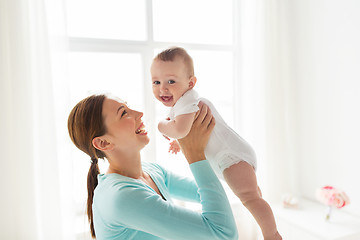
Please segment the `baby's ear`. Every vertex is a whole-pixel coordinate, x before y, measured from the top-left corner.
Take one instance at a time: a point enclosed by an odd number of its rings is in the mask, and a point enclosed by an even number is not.
[[[194,75],[192,78],[191,76],[189,83],[189,87],[192,88],[194,87],[197,81],[197,79]]]

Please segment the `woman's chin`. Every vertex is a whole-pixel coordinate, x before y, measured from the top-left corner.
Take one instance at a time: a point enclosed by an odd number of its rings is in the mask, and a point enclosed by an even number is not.
[[[143,143],[142,149],[143,148],[149,143],[150,139],[147,135],[143,135],[142,137],[143,137],[142,143]]]

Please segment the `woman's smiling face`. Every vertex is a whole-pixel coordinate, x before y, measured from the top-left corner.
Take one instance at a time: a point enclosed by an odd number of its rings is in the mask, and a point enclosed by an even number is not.
[[[126,103],[116,98],[108,97],[104,100],[102,114],[104,122],[106,128],[106,132],[105,136],[108,138],[110,143],[121,150],[137,149],[141,149],[148,144],[149,140],[147,133],[144,128],[142,120],[143,113],[133,110],[128,107]]]

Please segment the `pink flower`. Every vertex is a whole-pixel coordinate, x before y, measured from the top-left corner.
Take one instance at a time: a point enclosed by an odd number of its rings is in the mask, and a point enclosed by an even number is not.
[[[332,206],[334,207],[341,208],[349,204],[350,202],[349,198],[348,197],[343,191],[335,188],[331,186],[325,186],[317,190],[317,194],[316,195],[318,200],[324,204],[328,206]]]

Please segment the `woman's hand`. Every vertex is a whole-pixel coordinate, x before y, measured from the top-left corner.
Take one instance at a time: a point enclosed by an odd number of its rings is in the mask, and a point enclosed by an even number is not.
[[[178,139],[181,149],[187,160],[190,164],[195,162],[200,161],[205,159],[205,154],[204,152],[212,131],[215,125],[215,120],[211,113],[211,112],[208,106],[201,102],[200,101],[199,106],[200,110],[196,113],[194,121],[191,129],[188,135],[182,139]]]

